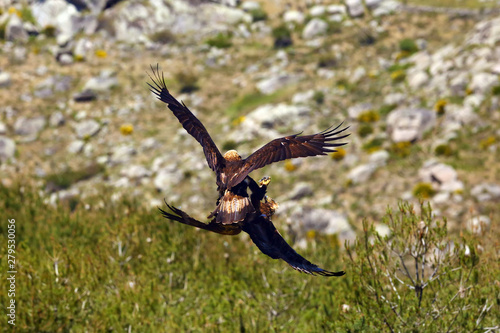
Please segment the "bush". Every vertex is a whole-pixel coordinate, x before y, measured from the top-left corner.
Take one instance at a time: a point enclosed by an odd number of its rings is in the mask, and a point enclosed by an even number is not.
[[[432,186],[432,184],[426,183],[419,183],[414,187],[413,191],[413,195],[418,198],[423,199],[428,199],[435,195],[437,193],[436,192]]]
[[[325,95],[323,91],[319,90],[314,92],[313,99],[316,103],[320,105],[324,103],[325,97]]]
[[[250,15],[252,16],[252,22],[264,21],[268,18],[267,14],[263,9],[259,8],[258,9],[254,9],[250,11]]]
[[[380,116],[378,112],[375,110],[369,110],[362,112],[358,117],[358,121],[365,123],[367,123],[376,122],[380,120]]]
[[[399,46],[400,50],[409,54],[411,54],[417,52],[419,49],[416,43],[413,39],[404,39],[400,41]]]
[[[274,40],[274,48],[285,48],[290,46],[294,43],[293,42],[290,30],[288,29],[286,25],[282,25],[273,29],[272,33]]]
[[[163,29],[165,30],[158,31],[154,33],[150,36],[151,41],[161,44],[167,44],[175,42],[176,39],[174,34],[169,30],[167,29]]]
[[[430,206],[421,204],[419,213],[409,203],[400,203],[396,214],[390,209],[383,221],[393,233],[382,238],[366,220],[363,224],[363,233],[352,246],[346,245],[353,276],[352,286],[353,290],[352,307],[345,316],[353,324],[346,324],[359,331],[418,332],[418,331],[433,332],[458,331],[462,332],[483,331],[484,320],[491,310],[496,295],[479,297],[480,288],[475,288],[479,278],[478,264],[479,257],[472,242],[464,239],[450,240],[447,234],[447,223],[433,218]]]
[[[199,89],[198,83],[198,78],[195,73],[194,73],[190,71],[180,71],[175,74],[175,79],[177,80],[181,87],[180,88],[180,92],[183,93],[190,93]]]
[[[374,131],[373,127],[371,125],[367,124],[362,124],[358,129],[358,135],[361,137],[365,137],[373,133]]]
[[[232,34],[230,33],[224,33],[220,32],[215,36],[211,38],[209,38],[206,42],[209,46],[219,48],[228,48],[232,46],[232,40],[231,42]]]
[[[435,147],[434,153],[438,156],[449,156],[453,155],[453,151],[449,145],[445,144],[442,144]]]

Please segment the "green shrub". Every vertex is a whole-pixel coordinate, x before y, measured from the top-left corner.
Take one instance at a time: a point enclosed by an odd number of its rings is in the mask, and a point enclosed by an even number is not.
[[[391,231],[390,235],[382,237],[376,232],[373,226],[364,221],[362,234],[353,245],[345,245],[353,275],[351,297],[349,304],[351,309],[344,315],[347,320],[347,331],[357,331],[420,332],[425,327],[425,332],[443,332],[452,331],[465,332],[482,331],[494,320],[495,293],[488,295],[476,286],[480,280],[479,255],[475,249],[475,240],[453,239],[448,238],[446,221],[433,218],[430,206],[421,204],[419,211],[407,203],[400,203],[396,213],[389,209],[383,221]]]
[[[33,24],[36,24],[36,22],[35,18],[34,18],[30,8],[28,7],[22,7],[20,11],[20,16],[23,22],[29,22]]]
[[[232,46],[232,34],[230,33],[226,33],[220,32],[215,36],[211,38],[209,38],[206,42],[209,46],[219,48],[228,48]]]
[[[493,87],[492,90],[492,94],[496,96],[499,96],[500,94],[500,85],[497,85]]]
[[[418,183],[413,189],[412,194],[413,192],[414,197],[416,197],[422,199],[428,199],[432,197],[436,194],[436,192],[430,183]]]
[[[254,9],[249,12],[252,17],[252,22],[264,21],[268,19],[267,13],[261,8],[257,8],[259,9]]]
[[[417,52],[419,49],[416,43],[413,39],[408,39],[408,38],[400,41],[399,46],[400,50],[404,52],[406,52],[410,54]]]
[[[324,54],[320,56],[318,62],[318,67],[321,68],[328,68],[335,67],[338,65],[338,61],[337,60],[333,55],[329,54]]]
[[[374,131],[373,127],[371,125],[367,124],[363,124],[360,126],[359,127],[357,132],[360,137],[365,137],[373,133]]]
[[[324,91],[318,90],[314,92],[313,99],[316,103],[320,105],[324,103],[325,97]]]
[[[174,34],[169,30],[167,29],[163,29],[165,30],[161,30],[154,33],[150,36],[151,41],[162,44],[167,44],[175,42],[176,39]]]
[[[190,93],[199,89],[198,82],[198,78],[194,72],[187,70],[183,70],[185,71],[180,71],[175,74],[175,78],[180,85],[180,92],[183,93]]]
[[[371,140],[363,145],[363,150],[364,150],[370,153],[381,149],[384,142],[385,141],[381,138],[375,138]]]
[[[281,25],[273,29],[272,33],[274,40],[274,48],[285,48],[291,46],[293,43],[292,37],[290,31],[286,25]]]
[[[369,110],[362,112],[358,117],[358,121],[365,123],[369,123],[376,122],[380,120],[380,116],[378,112],[375,110]]]
[[[443,144],[436,146],[434,150],[435,155],[440,156],[451,156],[453,155],[453,151],[449,145],[447,144]]]

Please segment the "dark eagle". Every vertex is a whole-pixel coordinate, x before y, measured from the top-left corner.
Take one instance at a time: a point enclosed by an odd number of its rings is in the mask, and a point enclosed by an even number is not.
[[[278,205],[265,194],[269,178],[263,178],[258,189],[254,180],[248,177],[243,181],[247,182],[252,191],[251,200],[256,210],[246,215],[243,220],[232,224],[223,224],[216,222],[216,218],[212,219],[208,224],[199,221],[191,217],[181,210],[172,206],[165,202],[172,213],[167,212],[159,208],[162,214],[165,218],[202,229],[225,235],[236,235],[243,231],[247,233],[262,253],[274,259],[281,259],[288,263],[292,268],[301,272],[313,275],[332,276],[341,276],[345,274],[345,271],[335,272],[327,271],[310,262],[297,253],[283,238],[271,221],[271,217]],[[263,198],[264,202],[260,202]]]
[[[340,128],[342,123],[334,128],[330,128],[317,134],[307,135],[296,134],[276,139],[268,143],[243,160],[235,150],[229,151],[222,155],[204,126],[193,114],[184,103],[180,102],[173,97],[167,89],[163,73],[159,73],[158,64],[156,69],[151,66],[153,76],[149,75],[153,84],[147,83],[158,99],[165,103],[177,118],[186,131],[198,141],[202,147],[209,166],[216,174],[216,180],[219,193],[219,197],[216,209],[209,215],[209,219],[215,216],[218,223],[229,224],[244,220],[247,214],[255,211],[246,192],[246,185],[242,183],[249,173],[271,163],[293,158],[324,155],[330,152],[336,152],[333,148],[347,144],[335,142],[349,136],[343,133],[348,127]]]

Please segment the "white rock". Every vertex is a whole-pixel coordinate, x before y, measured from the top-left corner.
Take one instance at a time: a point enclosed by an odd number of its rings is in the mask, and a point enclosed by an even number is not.
[[[145,167],[141,165],[130,165],[125,167],[120,171],[120,175],[132,179],[136,179],[145,177],[149,177],[151,175],[151,171],[150,171]]]
[[[308,90],[308,91],[296,93],[292,98],[292,103],[295,104],[305,104],[309,103],[312,99],[314,95],[315,91],[313,90]]]
[[[485,99],[484,95],[480,94],[472,94],[465,97],[463,102],[464,106],[470,107],[472,108],[476,108],[480,106],[484,100]]]
[[[303,31],[302,36],[303,39],[311,39],[311,38],[323,35],[327,32],[328,28],[328,23],[323,20],[318,18],[315,18],[308,22]]]
[[[413,89],[417,89],[422,87],[427,84],[428,84],[429,80],[429,75],[424,71],[408,71],[407,75],[408,79],[407,81],[408,81],[409,86]]]
[[[11,84],[11,76],[9,73],[5,72],[0,72],[0,88],[9,87]]]
[[[392,14],[396,12],[399,8],[401,5],[399,1],[393,0],[384,0],[379,6],[372,11],[372,14],[374,17],[378,17]]]
[[[46,119],[42,116],[36,116],[38,117],[29,118],[21,117],[17,119],[14,125],[14,130],[16,134],[23,136],[31,136],[29,137],[35,136],[44,128],[46,124]]]
[[[346,14],[346,10],[345,6],[341,5],[337,5],[333,4],[335,5],[330,5],[326,7],[326,10],[328,14],[342,14],[342,15]]]
[[[72,154],[76,154],[82,152],[85,144],[85,142],[81,140],[75,140],[70,143],[67,148],[67,151]]]
[[[401,93],[392,93],[390,94],[389,94],[384,97],[384,104],[387,105],[398,105],[405,101],[407,98],[407,96],[405,94]]]
[[[361,0],[346,0],[345,3],[347,7],[347,11],[350,16],[354,18],[363,16],[364,14],[364,8],[363,4]]]
[[[5,39],[8,41],[19,41],[23,42],[27,41],[28,37],[28,34],[24,28],[22,20],[15,14],[9,16],[9,18],[6,26],[5,27]]]
[[[321,16],[325,14],[326,12],[326,7],[322,5],[317,5],[312,7],[311,7],[309,11],[309,14],[314,17],[319,16]]]
[[[482,202],[492,200],[496,200],[500,199],[500,185],[499,185],[492,183],[480,183],[472,188],[471,193],[479,202]]]
[[[305,19],[305,15],[301,12],[294,10],[290,10],[286,12],[285,12],[283,16],[283,21],[289,23],[294,23],[301,24],[303,23]]]
[[[55,26],[59,38],[69,39],[82,28],[81,23],[81,15],[77,10],[75,6],[63,0],[48,0],[41,2],[35,2],[31,7],[32,13],[39,26],[43,28],[50,26]]]
[[[425,109],[417,109],[405,108],[403,109],[396,109],[389,114],[387,118],[388,132],[394,142],[412,142],[421,139],[425,131],[431,128],[435,125],[436,117],[435,112]]]
[[[114,164],[119,164],[126,163],[130,161],[131,157],[138,153],[137,152],[137,151],[133,146],[129,145],[122,145],[113,149],[113,151],[111,155],[111,163]]]
[[[376,171],[377,167],[376,165],[369,163],[370,164],[366,164],[358,166],[353,169],[348,173],[347,178],[351,180],[353,184],[358,184],[366,182],[373,174]]]
[[[489,229],[491,223],[491,219],[487,216],[483,215],[479,215],[481,216],[474,217],[467,221],[466,224],[467,229],[473,233],[479,235],[485,232]]]
[[[382,237],[388,236],[389,237],[392,233],[391,229],[385,224],[378,224],[376,225],[375,226],[375,231]]]
[[[0,161],[3,162],[13,158],[16,150],[16,146],[15,142],[11,139],[3,136],[0,136]]]
[[[241,9],[248,12],[249,11],[257,10],[261,9],[261,6],[259,2],[255,1],[246,1],[242,3]]]
[[[365,4],[369,9],[373,9],[379,7],[383,2],[383,0],[365,0]]]
[[[270,104],[261,106],[249,114],[245,119],[244,123],[250,122],[259,124],[261,127],[268,128],[272,128],[277,126],[288,125],[299,120],[299,119],[308,117],[310,113],[310,108],[302,105],[289,105],[282,103],[276,105]]]
[[[0,121],[0,135],[5,135],[7,132],[7,128],[6,124]]]
[[[300,76],[286,73],[280,73],[267,78],[263,79],[256,84],[257,89],[262,93],[267,95],[273,93],[279,89],[281,89],[285,86],[299,81]]]
[[[292,223],[292,228],[301,232],[301,234],[306,234],[310,229],[328,235],[337,234],[340,241],[342,243],[346,240],[355,240],[355,234],[347,219],[346,215],[333,210],[323,209],[309,209],[301,209],[291,214],[290,219]]]
[[[379,150],[370,154],[369,159],[370,163],[371,163],[377,166],[377,167],[381,167],[386,165],[390,155],[386,150]]]
[[[118,86],[118,80],[115,73],[109,70],[102,70],[99,77],[94,77],[88,80],[84,86],[83,90],[102,91],[107,91],[113,87]]]
[[[65,119],[63,114],[59,111],[52,113],[50,117],[49,122],[52,127],[56,127],[61,126],[65,123]]]
[[[92,119],[88,119],[90,120],[85,120],[74,125],[77,137],[81,139],[92,137],[98,133],[101,127],[99,123]]]
[[[477,93],[484,94],[490,91],[492,87],[499,84],[500,82],[498,76],[498,75],[487,73],[475,73],[472,77],[470,87],[473,91]]]

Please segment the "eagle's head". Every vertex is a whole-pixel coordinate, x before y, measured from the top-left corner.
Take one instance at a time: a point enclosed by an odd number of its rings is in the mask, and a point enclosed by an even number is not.
[[[242,159],[240,155],[238,154],[236,150],[228,150],[223,156],[225,160],[230,161],[239,161]]]

